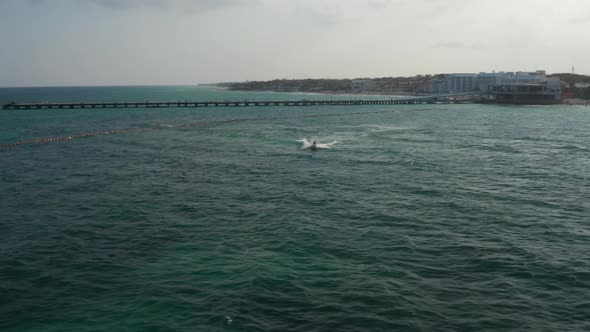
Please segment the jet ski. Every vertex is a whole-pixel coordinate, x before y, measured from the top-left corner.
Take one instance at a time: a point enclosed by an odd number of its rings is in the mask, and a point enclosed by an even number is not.
[[[303,143],[303,145],[300,149],[306,149],[315,151],[318,150],[324,149],[328,149],[332,148],[333,145],[337,143],[337,141],[335,141],[331,143],[321,143],[317,141],[315,141],[311,142],[304,138],[304,139],[299,140],[297,141]]]
[[[313,142],[309,148],[309,149],[314,150],[318,150],[319,148],[317,144],[317,141],[313,141]]]

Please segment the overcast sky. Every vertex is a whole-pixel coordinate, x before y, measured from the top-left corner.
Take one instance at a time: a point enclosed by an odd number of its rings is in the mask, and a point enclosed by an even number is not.
[[[218,0],[0,0],[0,86],[109,85],[161,85],[273,79],[278,78],[340,78],[402,76],[428,73],[532,70],[545,69],[549,72],[570,72],[573,65],[577,73],[590,74],[590,0]]]

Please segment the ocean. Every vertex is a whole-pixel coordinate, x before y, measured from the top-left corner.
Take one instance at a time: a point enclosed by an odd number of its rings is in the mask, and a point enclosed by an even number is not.
[[[435,105],[384,105],[380,106],[122,109],[0,111],[0,144],[67,136],[76,138],[0,148],[0,331],[528,331],[590,331],[590,107],[553,106]],[[43,101],[142,101],[347,98],[359,97],[229,91],[210,87],[173,87],[20,88],[0,89],[0,103]],[[302,139],[334,144],[319,150],[302,149]]]

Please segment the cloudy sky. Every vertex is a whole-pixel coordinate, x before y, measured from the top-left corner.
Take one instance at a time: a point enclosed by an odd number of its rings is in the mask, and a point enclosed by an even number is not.
[[[549,72],[570,72],[573,65],[577,73],[590,74],[590,0],[274,0],[0,0],[0,86],[109,85],[152,85],[189,84],[228,81],[263,80],[277,78],[341,78],[395,76],[451,72],[509,71],[545,69]]]

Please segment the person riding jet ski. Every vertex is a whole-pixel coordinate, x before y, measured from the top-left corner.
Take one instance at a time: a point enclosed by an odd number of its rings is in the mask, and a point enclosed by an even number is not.
[[[310,149],[315,150],[316,150],[320,147],[317,146],[317,141],[314,140],[311,146],[310,145]]]

